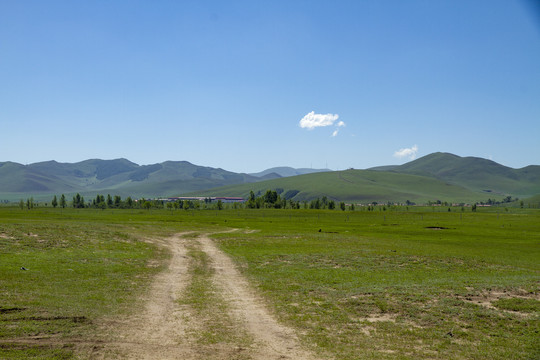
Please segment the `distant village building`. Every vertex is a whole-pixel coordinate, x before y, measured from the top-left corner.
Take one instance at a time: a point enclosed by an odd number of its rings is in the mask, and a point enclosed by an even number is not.
[[[241,203],[245,202],[245,199],[241,197],[171,197],[163,199],[158,199],[160,200],[168,202],[181,201],[187,200],[188,201],[199,201],[212,202],[216,202],[220,200],[224,203],[233,203],[237,202]]]

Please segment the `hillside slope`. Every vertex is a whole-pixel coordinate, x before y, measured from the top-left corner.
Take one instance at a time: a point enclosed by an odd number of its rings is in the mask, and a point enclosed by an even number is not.
[[[98,193],[112,193],[124,196],[141,197],[150,197],[165,196],[227,185],[260,181],[266,179],[244,174],[236,173],[217,168],[205,167],[192,164],[186,161],[168,161],[161,163],[141,166],[125,159],[105,160],[91,159],[76,163],[59,163],[55,161],[49,161],[26,165],[9,162],[0,163],[0,199],[16,200],[22,197],[33,196],[37,199],[60,193],[70,194],[78,192],[84,195],[94,195]]]
[[[456,185],[449,184],[430,177],[408,174],[367,170],[347,170],[330,172],[309,174],[272,180],[250,184],[236,185],[196,192],[201,196],[237,196],[248,197],[250,190],[257,194],[263,194],[267,190],[277,190],[285,198],[300,201],[308,201],[315,198],[325,196],[333,200],[366,203],[377,201],[378,203],[411,201],[418,202],[436,201],[469,202],[486,200],[489,196],[488,194],[475,192]]]
[[[70,195],[78,192],[87,197],[97,193],[137,197],[160,197],[190,194],[202,196],[247,196],[251,190],[263,193],[269,189],[278,189],[285,197],[297,200],[308,200],[324,196],[337,200],[363,202],[411,201],[416,202],[435,201],[470,202],[486,200],[490,198],[502,200],[506,196],[525,198],[540,194],[540,166],[533,165],[518,169],[513,169],[486,159],[471,157],[461,157],[446,153],[434,153],[402,165],[384,166],[367,170],[354,170],[321,172],[311,169],[275,168],[253,175],[227,171],[222,169],[195,165],[186,161],[170,161],[142,166],[125,159],[104,160],[92,159],[71,164],[49,161],[26,165],[9,162],[0,162],[0,200],[15,200],[32,196],[36,199],[50,199],[54,193]],[[294,175],[308,170],[310,174]]]
[[[499,196],[510,195],[521,197],[531,196],[540,193],[540,166],[533,165],[518,169],[507,167],[490,160],[476,157],[461,157],[452,154],[437,152],[399,166],[387,167],[381,169],[398,173],[428,176],[450,183],[464,187],[475,192],[480,191]],[[377,171],[381,168],[372,169]]]
[[[273,174],[279,175],[273,177],[287,177],[307,174],[321,172],[327,172],[332,170],[326,169],[319,169],[303,168],[281,167],[275,167],[256,173],[250,173],[250,175],[258,177],[264,177]]]

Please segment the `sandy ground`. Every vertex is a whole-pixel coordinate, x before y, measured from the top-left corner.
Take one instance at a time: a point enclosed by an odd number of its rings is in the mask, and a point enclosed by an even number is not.
[[[92,357],[106,359],[112,358],[127,359],[233,359],[292,359],[307,360],[318,358],[302,347],[293,330],[279,323],[266,308],[263,301],[240,273],[230,258],[217,248],[207,234],[188,241],[195,241],[198,247],[207,254],[215,271],[213,281],[226,302],[230,317],[239,328],[233,331],[246,332],[253,341],[248,346],[229,343],[206,345],[202,348],[192,335],[197,332],[197,321],[187,305],[180,305],[178,300],[190,282],[189,267],[186,244],[187,240],[181,234],[161,241],[161,245],[169,248],[172,254],[168,268],[156,276],[145,299],[144,311],[111,325],[111,338],[104,341]]]

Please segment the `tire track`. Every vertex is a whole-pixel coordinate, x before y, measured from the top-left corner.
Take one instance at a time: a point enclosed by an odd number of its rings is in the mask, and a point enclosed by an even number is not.
[[[177,300],[189,282],[187,251],[183,240],[180,234],[167,239],[155,241],[160,245],[168,248],[173,253],[167,269],[156,276],[147,295],[144,311],[140,314],[136,314],[126,319],[121,324],[117,325],[118,329],[114,333],[114,339],[106,348],[106,353],[100,357],[108,359],[112,356],[123,359],[197,359],[197,352],[187,335],[187,327],[189,312],[178,304]]]
[[[215,268],[215,283],[222,289],[224,298],[229,302],[232,313],[231,315],[245,325],[247,331],[256,339],[251,349],[251,355],[253,359],[289,359],[306,360],[317,359],[314,355],[303,348],[293,330],[283,325],[279,324],[266,308],[261,298],[256,294],[247,281],[240,273],[231,259],[219,249],[209,237],[206,235],[199,238],[202,248],[212,260]]]
[[[156,276],[144,301],[144,310],[110,326],[108,330],[114,335],[109,339],[102,342],[98,349],[91,354],[91,359],[181,359],[185,360],[206,359],[241,359],[266,360],[283,359],[316,360],[316,356],[302,347],[299,340],[292,329],[278,323],[265,306],[263,300],[258,296],[238,270],[232,260],[217,247],[207,234],[188,239],[179,234],[168,239],[153,241],[170,249],[172,256],[166,270]],[[182,305],[180,300],[191,282],[189,248],[195,245],[209,257],[212,271],[212,283],[227,304],[226,318],[232,319],[230,323],[221,325],[227,326],[226,331],[249,334],[251,340],[249,344],[236,344],[232,341],[224,341],[214,344],[201,344],[197,339],[196,334],[200,333],[204,319],[199,319],[189,304]],[[213,311],[216,317],[220,317],[217,306]]]

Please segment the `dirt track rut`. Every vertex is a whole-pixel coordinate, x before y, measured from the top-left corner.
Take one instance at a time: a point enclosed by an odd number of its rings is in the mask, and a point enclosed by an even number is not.
[[[300,343],[293,330],[279,323],[266,308],[262,300],[250,286],[229,257],[219,250],[207,234],[187,239],[180,234],[161,241],[161,245],[169,248],[172,254],[168,268],[155,277],[145,301],[144,311],[123,320],[112,333],[116,333],[110,341],[106,341],[99,357],[104,358],[116,357],[122,359],[247,359],[298,359],[303,360],[318,359],[315,355],[305,349]],[[197,326],[198,322],[188,304],[182,306],[179,300],[183,292],[190,283],[188,250],[187,245],[188,241],[193,242],[210,258],[213,269],[213,283],[226,303],[229,314],[238,328],[231,331],[246,332],[251,340],[249,345],[227,342],[203,346],[192,336],[198,332]]]

